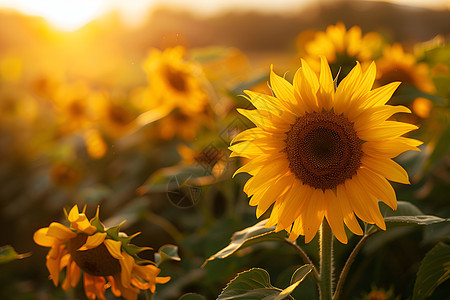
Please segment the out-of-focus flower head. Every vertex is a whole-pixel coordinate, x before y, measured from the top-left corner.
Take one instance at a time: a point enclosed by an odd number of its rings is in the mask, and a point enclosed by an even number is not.
[[[377,60],[378,73],[377,74],[377,81],[379,85],[382,85],[392,81],[401,81],[404,86],[412,86],[421,91],[427,93],[434,93],[435,88],[430,78],[430,74],[428,66],[426,63],[419,63],[413,54],[405,52],[401,44],[396,43],[396,44],[384,48],[382,57]]]
[[[319,72],[320,68],[320,56],[324,56],[330,64],[333,76],[342,68],[343,74],[347,74],[359,60],[364,70],[381,49],[383,41],[380,35],[375,32],[370,32],[363,35],[360,27],[356,26],[351,27],[348,31],[343,23],[340,22],[335,25],[329,25],[325,31],[319,31],[315,32],[310,30],[304,32],[299,35],[296,43],[300,56],[306,60],[310,64],[314,71]]]
[[[61,129],[63,133],[71,133],[80,130],[84,130],[91,127],[95,118],[93,111],[94,102],[89,100],[92,94],[88,85],[83,82],[75,82],[77,83],[61,85],[56,92],[52,100],[55,107],[55,112],[60,121]]]
[[[125,135],[131,130],[135,116],[134,110],[131,106],[127,96],[125,95],[110,95],[110,93],[104,92],[97,93],[93,96],[93,100],[95,103],[95,107],[97,119],[97,123],[101,130],[107,134],[110,138],[116,139]]]
[[[196,135],[202,126],[209,126],[211,113],[208,96],[204,88],[206,80],[199,65],[193,62],[184,59],[185,49],[180,46],[172,48],[168,48],[162,52],[156,49],[151,50],[149,55],[144,64],[144,68],[147,73],[149,84],[148,88],[135,94],[138,103],[144,103],[143,99],[147,101],[147,109],[150,110],[138,118],[144,120],[147,116],[151,120],[159,118],[157,130],[160,138],[167,139],[171,139],[176,136],[180,137],[184,140],[192,140]]]
[[[183,47],[179,46],[161,51],[157,49],[152,49],[149,54],[147,59],[144,63],[144,70],[146,71],[152,98],[158,105],[167,105],[173,109],[177,108],[186,114],[199,113],[204,112],[205,108],[208,103],[208,98],[201,82],[202,75],[200,67],[193,62],[184,59],[185,51]]]
[[[51,223],[49,227],[41,228],[34,233],[34,241],[39,245],[51,248],[46,258],[46,264],[50,274],[50,278],[56,286],[60,283],[60,273],[65,267],[66,273],[62,286],[65,291],[78,284],[82,276],[86,295],[88,299],[105,299],[105,290],[110,287],[113,294],[117,297],[121,296],[127,300],[136,299],[141,290],[149,290],[154,294],[157,283],[167,283],[171,277],[157,277],[161,270],[150,262],[140,260],[136,254],[150,248],[146,247],[140,247],[130,244],[130,240],[138,234],[129,237],[118,230],[122,224],[106,229],[99,219],[99,209],[97,209],[96,216],[89,221],[84,211],[80,213],[77,204],[66,215],[70,228],[56,222]]]

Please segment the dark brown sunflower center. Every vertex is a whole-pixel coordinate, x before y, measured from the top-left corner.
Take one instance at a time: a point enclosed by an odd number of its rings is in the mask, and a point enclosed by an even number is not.
[[[318,113],[309,113],[297,119],[287,134],[286,145],[285,150],[287,154],[291,171],[304,183],[312,187],[323,190],[328,189],[333,189],[355,175],[361,164],[362,150],[361,146],[362,142],[358,137],[351,122],[345,117],[341,115],[337,115],[332,112],[322,112]]]
[[[184,73],[183,73],[168,66],[165,69],[165,75],[168,82],[171,87],[180,92],[184,92],[187,88],[187,84]]]
[[[119,261],[113,257],[111,255],[103,243],[97,247],[92,249],[86,250],[77,250],[87,241],[87,235],[83,234],[79,234],[78,236],[68,241],[68,249],[70,253],[72,258],[78,266],[82,270],[87,273],[94,276],[108,276],[113,275],[119,273],[121,269]]]

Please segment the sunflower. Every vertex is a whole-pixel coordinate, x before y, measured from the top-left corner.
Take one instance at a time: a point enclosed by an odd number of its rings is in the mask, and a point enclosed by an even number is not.
[[[400,83],[396,81],[371,91],[376,75],[376,66],[373,62],[364,73],[359,62],[341,82],[336,90],[326,57],[321,57],[321,69],[319,79],[304,59],[294,77],[293,85],[271,71],[269,80],[275,96],[245,91],[256,110],[238,110],[258,127],[243,131],[234,138],[230,147],[233,152],[231,156],[241,156],[249,161],[234,173],[246,172],[253,176],[245,184],[244,190],[250,198],[250,205],[257,206],[256,213],[258,218],[273,204],[267,226],[276,225],[276,231],[285,230],[290,233],[289,239],[294,240],[300,235],[304,235],[306,243],[312,240],[325,217],[337,239],[343,243],[348,243],[344,223],[354,234],[364,234],[355,215],[365,222],[376,225],[384,230],[386,226],[378,205],[379,199],[395,210],[397,203],[395,193],[388,180],[408,184],[408,173],[391,159],[406,150],[419,150],[420,141],[402,137],[406,133],[417,128],[415,125],[386,120],[395,113],[411,111],[406,107],[385,105]]]
[[[315,32],[310,30],[304,32],[297,37],[297,47],[301,56],[304,57],[314,70],[318,72],[320,68],[319,56],[324,56],[331,65],[333,74],[337,74],[338,70],[342,68],[342,72],[346,73],[350,70],[357,60],[361,62],[364,67],[367,62],[371,61],[381,48],[382,42],[381,36],[375,32],[370,32],[363,35],[360,27],[356,26],[351,27],[348,31],[343,23],[340,22],[335,25],[328,26],[324,32],[322,31]]]
[[[152,264],[141,265],[136,255],[139,252],[150,248],[145,247],[141,248],[128,243],[135,235],[129,237],[119,231],[120,225],[105,230],[99,219],[99,208],[95,217],[89,221],[84,212],[80,213],[76,204],[66,216],[70,224],[70,228],[56,222],[51,223],[49,227],[41,228],[34,233],[34,241],[39,245],[51,248],[47,256],[46,264],[50,274],[50,278],[57,287],[61,271],[66,267],[66,276],[61,287],[66,290],[77,285],[81,278],[83,270],[83,279],[85,292],[88,299],[105,299],[104,294],[107,288],[111,287],[112,293],[117,297],[121,296],[127,299],[136,299],[140,290],[149,290],[154,293],[156,283],[167,283],[171,277],[157,277],[161,270]]]
[[[425,93],[434,93],[435,88],[430,78],[430,74],[428,66],[426,63],[419,63],[413,54],[404,52],[402,45],[398,43],[387,47],[383,50],[383,54],[381,58],[377,60],[378,71],[377,80],[380,85],[382,85],[394,80],[398,80],[407,85],[412,86]]]
[[[169,105],[172,109],[177,108],[186,114],[191,114],[200,113],[204,111],[208,101],[207,95],[202,86],[201,77],[202,79],[200,68],[194,63],[190,61],[184,60],[185,50],[182,46],[172,48],[168,48],[163,52],[157,49],[153,49],[144,63],[144,69],[147,73],[148,78],[152,94],[152,99],[160,101],[160,105]]]

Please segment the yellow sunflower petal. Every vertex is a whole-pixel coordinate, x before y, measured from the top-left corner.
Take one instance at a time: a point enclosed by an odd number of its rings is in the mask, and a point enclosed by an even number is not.
[[[351,192],[357,197],[356,201],[352,201],[351,203],[359,203],[365,206],[365,213],[369,213],[368,219],[372,221],[367,223],[374,223],[385,231],[386,227],[384,221],[379,209],[378,200],[374,196],[369,193],[365,191],[366,186],[361,183],[359,173],[350,180],[348,180],[352,183],[348,186],[352,187]]]
[[[232,145],[238,142],[244,141],[247,140],[251,140],[260,138],[270,136],[270,133],[264,131],[260,128],[256,127],[254,128],[248,129],[241,132],[234,137],[230,144]]]
[[[390,99],[395,91],[401,83],[402,82],[393,82],[388,84],[370,91],[367,95],[367,97],[363,104],[363,106],[367,108],[369,107],[383,105]]]
[[[296,220],[305,208],[305,204],[311,201],[315,201],[311,198],[313,195],[314,189],[313,189],[306,185],[300,184],[293,184],[290,190],[290,194],[286,194],[285,199],[283,204],[280,208],[280,221],[279,223],[283,229],[288,229],[292,223]]]
[[[334,192],[330,190],[325,190],[324,196],[328,206],[325,213],[325,216],[331,228],[333,233],[340,242],[346,245],[348,241],[343,222],[343,217],[341,209],[341,205],[336,196]]]
[[[339,185],[336,190],[336,194],[338,199],[343,216],[343,218],[344,222],[349,229],[355,234],[359,235],[363,235],[363,231],[360,226],[357,220],[353,210],[347,198],[347,196],[344,185]]]
[[[41,246],[47,247],[51,247],[57,243],[58,243],[58,240],[54,237],[52,237],[47,235],[49,227],[45,227],[38,230],[34,233],[33,238],[35,242],[36,243]]]
[[[308,243],[314,238],[324,217],[326,209],[326,207],[323,190],[318,189],[314,189],[311,199],[305,206],[305,210],[302,217],[304,221],[305,242]]]
[[[273,68],[271,65],[270,77],[270,81],[272,90],[274,91],[275,95],[282,103],[287,110],[288,108],[290,112],[293,113],[290,108],[298,103],[294,96],[294,89],[292,85],[286,80],[273,72]]]
[[[289,183],[292,182],[292,177],[288,176],[284,176],[279,179],[272,185],[262,194],[257,196],[259,198],[254,200],[259,202],[257,208],[256,213],[257,219],[280,197],[284,197],[285,193],[289,190],[291,186]]]
[[[79,210],[77,205],[74,205],[70,211],[68,217],[69,222],[76,222],[78,220],[79,216]]]
[[[410,184],[407,172],[399,165],[391,159],[385,158],[374,158],[370,156],[366,155],[361,160],[363,166],[368,168],[378,174],[388,179],[388,180],[405,184]]]
[[[61,224],[56,222],[52,222],[48,228],[47,235],[47,236],[55,238],[61,241],[64,241],[73,238],[77,236],[77,234],[73,232],[68,228],[65,226]]]
[[[116,241],[111,239],[105,239],[103,242],[107,249],[110,254],[115,258],[119,260],[123,259],[123,257],[121,251],[121,245],[122,245],[120,241]]]
[[[338,192],[340,188],[341,194],[344,194],[346,199],[348,199],[350,205],[352,209],[358,217],[366,223],[373,224],[374,222],[371,217],[370,211],[368,209],[367,205],[364,201],[366,200],[365,192],[361,188],[356,181],[352,179],[345,181],[344,185],[338,186]]]
[[[93,235],[89,236],[88,237],[85,244],[81,246],[81,247],[77,250],[82,251],[98,247],[101,243],[102,244],[105,239],[107,234],[104,232],[105,233],[99,232],[98,232]]]
[[[354,124],[356,131],[369,130],[372,128],[381,124],[394,114],[399,113],[411,113],[411,111],[406,107],[400,105],[396,106],[382,105],[384,106],[377,106],[367,110],[358,116],[354,118]]]
[[[133,257],[124,252],[122,254],[123,258],[119,260],[121,267],[121,281],[122,285],[126,288],[130,287],[131,283],[130,284],[132,270],[135,263]]]
[[[276,97],[261,93],[255,92],[248,90],[243,91],[250,97],[248,98],[247,98],[257,109],[266,110],[276,114],[281,112],[286,109],[290,110],[290,106],[288,104],[281,100]]]
[[[319,87],[318,80],[316,75],[309,66],[306,61],[302,60],[302,66],[296,73],[294,78],[295,94],[298,102],[304,104],[304,109],[308,112],[318,111],[317,92]]]
[[[50,274],[50,278],[53,282],[55,286],[57,286],[59,282],[60,264],[59,266],[60,260],[58,259],[47,258],[46,263],[47,269],[48,269]]]
[[[358,131],[358,135],[362,140],[367,141],[383,141],[383,140],[396,138],[406,133],[417,129],[418,127],[412,124],[393,121],[384,121],[383,123],[375,127],[370,128],[361,130]]]
[[[320,86],[318,93],[318,98],[317,96],[319,107],[323,107],[325,110],[329,110],[332,108],[334,100],[334,92],[335,90],[334,83],[329,65],[324,56],[321,56],[321,68],[319,80]]]
[[[394,210],[396,210],[397,206],[397,201],[394,189],[392,187],[387,180],[383,177],[366,168],[361,168],[358,172],[358,177],[361,182],[370,192],[372,194],[380,200],[384,202]]]
[[[282,116],[283,118],[280,117],[267,111],[261,110],[251,110],[237,109],[237,111],[246,117],[256,125],[266,131],[280,133],[287,132],[290,128],[290,124],[288,120],[294,121],[295,115],[287,112]]]
[[[406,138],[401,137],[393,140],[379,141],[369,141],[362,144],[362,148],[363,152],[373,157],[378,157],[393,158],[404,152],[411,150],[416,151],[421,151],[415,145],[419,144],[419,146],[422,142],[415,140],[417,143],[411,142],[406,141]]]
[[[361,67],[358,61],[356,66],[352,69],[348,75],[341,81],[337,88],[335,96],[334,109],[336,114],[339,115],[344,113],[346,114],[350,105],[353,94],[358,90],[361,76]]]

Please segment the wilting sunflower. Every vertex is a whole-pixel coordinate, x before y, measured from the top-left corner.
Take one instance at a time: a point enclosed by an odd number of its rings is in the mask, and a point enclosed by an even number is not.
[[[130,241],[136,234],[130,237],[119,231],[120,225],[106,229],[100,221],[98,208],[95,217],[89,221],[84,212],[80,213],[76,204],[66,216],[70,224],[70,228],[56,222],[51,223],[49,227],[42,228],[35,232],[34,241],[38,244],[45,247],[51,247],[47,257],[46,265],[50,273],[50,278],[57,287],[59,283],[60,273],[66,267],[66,276],[61,287],[66,290],[77,285],[81,278],[83,270],[84,287],[87,298],[92,299],[105,299],[104,294],[107,288],[111,287],[112,293],[117,297],[121,296],[127,299],[136,299],[140,290],[149,290],[154,293],[156,283],[167,283],[171,277],[157,277],[161,270],[152,264],[141,264],[136,254],[150,248],[133,246]]]
[[[430,78],[430,74],[428,66],[426,63],[419,63],[413,54],[404,52],[403,47],[399,44],[395,44],[387,47],[383,50],[383,55],[377,62],[378,69],[377,80],[380,85],[385,84],[388,82],[396,80],[400,81],[406,85],[413,86],[419,90],[426,93],[434,93],[435,88]]]
[[[337,239],[343,243],[347,242],[344,224],[355,234],[363,234],[355,215],[366,222],[385,229],[385,223],[378,206],[379,199],[395,210],[397,205],[395,193],[388,180],[408,184],[408,175],[404,169],[391,159],[404,151],[416,149],[422,142],[400,136],[418,127],[410,124],[387,120],[392,114],[411,111],[406,107],[385,105],[400,83],[397,81],[371,91],[376,75],[376,68],[373,62],[364,73],[358,63],[341,82],[336,90],[328,63],[322,56],[320,78],[316,75],[304,60],[294,77],[293,85],[271,71],[270,81],[274,96],[247,91],[248,99],[257,110],[238,109],[240,113],[250,119],[257,127],[242,132],[235,137],[230,148],[233,152],[230,156],[243,156],[249,161],[235,173],[246,172],[253,176],[247,182],[243,190],[251,197],[250,205],[257,206],[256,214],[258,218],[273,204],[272,212],[266,226],[277,225],[276,229],[290,232],[289,238],[293,240],[304,234],[306,243],[312,240],[325,217]]]
[[[178,108],[185,114],[199,113],[203,112],[208,102],[206,93],[202,86],[200,78],[202,78],[200,68],[194,63],[184,59],[185,50],[182,46],[172,48],[168,48],[162,52],[156,48],[152,50],[144,64],[144,68],[147,74],[152,93],[152,99],[160,101],[162,105],[169,105],[171,109]]]
[[[306,31],[298,36],[297,41],[297,47],[301,56],[304,57],[314,70],[318,72],[320,69],[320,62],[317,58],[324,55],[331,65],[332,73],[336,75],[340,68],[344,74],[348,73],[358,60],[364,67],[366,63],[370,62],[381,48],[382,44],[382,38],[377,32],[370,32],[363,35],[360,27],[356,26],[351,27],[348,31],[343,23],[340,22],[335,25],[328,26],[325,31]]]

